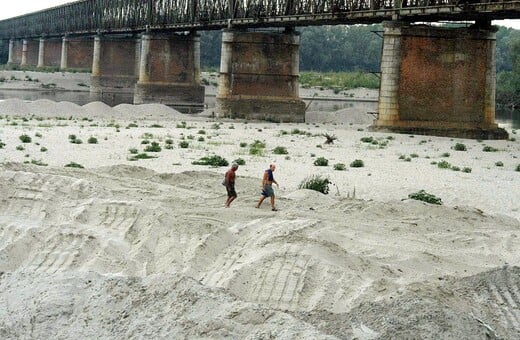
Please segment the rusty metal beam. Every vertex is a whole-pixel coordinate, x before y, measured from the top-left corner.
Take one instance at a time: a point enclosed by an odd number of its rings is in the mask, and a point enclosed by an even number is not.
[[[472,20],[487,20],[511,18],[520,18],[520,1],[500,1],[475,3],[471,0],[301,0],[115,0],[84,0],[13,18],[0,21],[0,39],[41,37],[39,36],[88,35],[98,33],[137,33],[147,30],[169,30],[173,31],[221,29],[230,25],[237,27],[264,27],[345,24],[370,24],[395,19],[407,21]]]

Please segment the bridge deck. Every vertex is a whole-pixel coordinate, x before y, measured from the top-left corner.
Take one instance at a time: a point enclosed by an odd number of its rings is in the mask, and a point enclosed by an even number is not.
[[[476,3],[472,1],[450,0],[143,0],[83,0],[18,17],[0,21],[0,39],[62,36],[66,34],[87,35],[98,33],[136,33],[148,30],[184,31],[221,29],[230,26],[240,28],[342,24],[371,24],[394,19],[413,22],[510,19],[520,18],[520,1],[497,1]]]

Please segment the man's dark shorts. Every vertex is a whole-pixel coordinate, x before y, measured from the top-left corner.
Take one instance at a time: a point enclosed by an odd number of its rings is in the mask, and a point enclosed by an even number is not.
[[[235,186],[233,185],[228,185],[227,187],[226,185],[227,193],[228,197],[237,197],[237,194],[235,190]]]
[[[262,192],[262,195],[266,197],[270,197],[274,196],[274,190],[272,186],[273,185],[266,184],[265,183],[264,188]]]

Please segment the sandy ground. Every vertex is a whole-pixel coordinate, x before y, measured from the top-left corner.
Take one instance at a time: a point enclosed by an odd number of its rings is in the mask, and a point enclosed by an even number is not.
[[[520,163],[520,141],[482,141],[368,132],[365,112],[338,112],[345,117],[334,123],[276,124],[263,122],[221,121],[202,116],[187,116],[160,105],[108,107],[98,102],[82,106],[46,101],[27,103],[17,100],[0,101],[0,210],[0,305],[0,338],[86,338],[119,338],[378,339],[420,338],[425,339],[516,339],[520,337],[520,172],[514,170]],[[239,197],[229,209],[224,208],[225,190],[220,183],[227,168],[192,165],[193,161],[216,154],[232,161],[240,157],[246,163],[238,169],[237,188]],[[259,197],[261,172],[272,162],[277,163],[277,212],[272,212],[266,201],[261,209],[254,208]],[[310,175],[324,175],[332,181],[328,195],[297,188]],[[131,161],[131,148],[144,153],[143,139],[160,144],[161,152],[147,152],[156,158]],[[408,195],[422,189],[442,199],[440,206],[409,199]],[[267,144],[262,155],[251,155],[248,148],[256,139]],[[436,163],[444,161],[470,172],[441,169]],[[318,157],[328,158],[328,166],[320,167],[313,164]],[[364,161],[364,167],[354,169],[348,165],[356,159]],[[338,138],[332,145],[325,144],[325,132]],[[282,145],[289,153],[278,155],[272,151]],[[464,143],[467,151],[454,151],[455,143]],[[64,167],[72,162],[83,165],[83,169]],[[346,164],[344,171],[333,170],[336,163]],[[32,137],[30,143],[22,143],[20,135]],[[98,139],[96,144],[87,143],[90,136]],[[484,145],[498,150],[484,153]],[[73,135],[83,143],[70,143]],[[187,149],[179,146],[181,141],[189,142]],[[362,142],[367,136],[378,142]]]

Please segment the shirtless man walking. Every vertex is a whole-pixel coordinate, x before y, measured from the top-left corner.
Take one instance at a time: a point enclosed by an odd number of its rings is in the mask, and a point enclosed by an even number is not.
[[[272,186],[273,183],[279,187],[278,183],[274,178],[273,173],[276,168],[275,164],[270,164],[269,169],[265,170],[262,182],[262,195],[256,207],[256,208],[260,208],[261,205],[265,198],[270,197],[272,211],[277,211],[277,208],[275,206],[275,197],[274,190]]]
[[[235,186],[236,172],[238,168],[238,164],[237,163],[233,163],[231,168],[227,171],[225,175],[225,179],[224,183],[226,187],[228,197],[227,198],[225,205],[226,208],[229,208],[231,203],[237,198],[237,194],[235,188]]]

